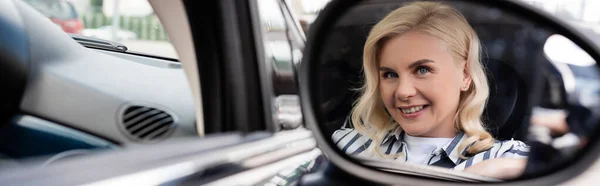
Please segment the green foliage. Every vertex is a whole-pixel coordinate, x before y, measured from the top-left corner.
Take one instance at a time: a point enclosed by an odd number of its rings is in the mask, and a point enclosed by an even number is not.
[[[102,7],[103,3],[103,0],[91,0],[89,1],[91,6],[97,6]]]

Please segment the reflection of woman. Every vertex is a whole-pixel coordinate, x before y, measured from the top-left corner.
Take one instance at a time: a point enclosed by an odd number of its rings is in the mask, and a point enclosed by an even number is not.
[[[449,6],[430,2],[416,2],[395,10],[373,27],[364,46],[364,85],[361,96],[357,101],[350,116],[354,129],[340,129],[333,134],[333,138],[338,146],[347,153],[353,155],[450,168],[500,178],[508,178],[518,176],[524,167],[526,157],[529,150],[528,146],[519,141],[496,141],[486,130],[480,118],[482,114],[489,92],[485,73],[479,59],[480,45],[476,34],[461,14]]]

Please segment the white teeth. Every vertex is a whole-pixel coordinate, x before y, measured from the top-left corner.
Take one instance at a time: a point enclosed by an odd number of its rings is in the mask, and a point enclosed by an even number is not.
[[[400,109],[403,113],[408,114],[409,114],[419,111],[423,109],[423,106],[418,106],[414,107],[406,109]]]

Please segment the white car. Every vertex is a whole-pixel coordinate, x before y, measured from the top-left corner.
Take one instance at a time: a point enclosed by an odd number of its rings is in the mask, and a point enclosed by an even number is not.
[[[85,29],[82,31],[82,35],[87,36],[94,37],[106,40],[114,40],[112,36],[112,26],[105,26],[95,29]],[[137,35],[133,32],[127,30],[119,29],[118,29],[116,34],[117,34],[116,40],[120,41],[127,40],[132,40],[137,39]]]

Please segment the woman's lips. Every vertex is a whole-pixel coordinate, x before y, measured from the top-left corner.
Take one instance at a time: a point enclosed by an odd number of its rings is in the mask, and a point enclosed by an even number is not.
[[[421,110],[414,112],[413,112],[409,114],[403,112],[401,108],[398,108],[398,110],[402,116],[404,118],[408,119],[412,119],[416,118],[422,114],[422,113],[428,109],[429,109],[429,105],[425,105]]]

